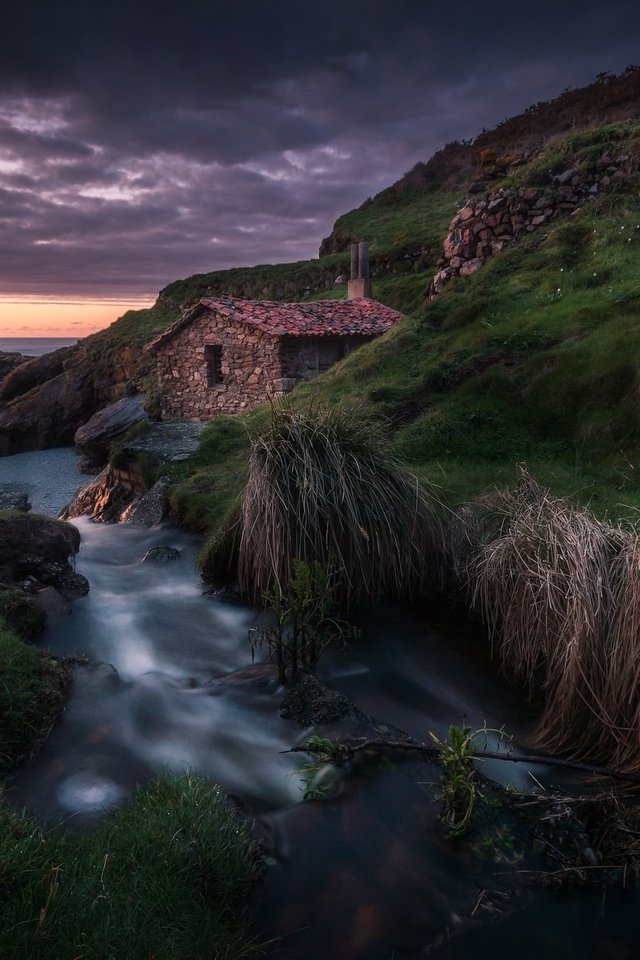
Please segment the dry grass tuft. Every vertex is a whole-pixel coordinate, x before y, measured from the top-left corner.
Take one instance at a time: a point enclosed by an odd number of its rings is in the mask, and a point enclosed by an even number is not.
[[[249,480],[243,496],[239,556],[240,580],[249,595],[260,599],[276,584],[285,585],[291,580],[294,559],[336,570],[343,600],[349,601],[384,593],[399,596],[415,595],[441,579],[445,565],[446,545],[444,509],[434,490],[425,486],[386,455],[380,436],[359,410],[334,408],[295,410],[285,403],[272,406],[269,423],[252,441]]]
[[[506,672],[544,695],[544,708],[534,737],[538,746],[629,771],[640,771],[640,540],[635,534],[599,521],[589,512],[552,497],[524,474],[517,490],[495,494],[462,511],[468,532],[468,580],[472,601],[489,627],[495,650]]]

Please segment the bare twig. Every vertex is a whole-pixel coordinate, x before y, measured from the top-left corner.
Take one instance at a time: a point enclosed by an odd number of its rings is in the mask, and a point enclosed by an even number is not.
[[[640,784],[640,775],[556,757],[528,754],[484,750],[474,751],[471,755],[475,760],[489,759],[516,763],[535,764],[558,767],[587,773],[595,777],[603,777]],[[336,744],[335,759],[340,762],[365,751],[381,752],[387,750],[397,750],[424,754],[435,759],[440,755],[437,746],[417,741],[370,738],[351,743],[340,742]],[[310,753],[327,752],[313,745],[295,747],[280,752],[284,753],[299,752]]]

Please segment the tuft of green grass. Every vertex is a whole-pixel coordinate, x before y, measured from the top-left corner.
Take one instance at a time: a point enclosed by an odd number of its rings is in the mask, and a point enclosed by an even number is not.
[[[31,754],[46,737],[62,708],[65,690],[69,673],[67,666],[26,643],[9,630],[0,617],[0,772],[8,770],[20,759]]]
[[[173,517],[185,527],[214,536],[221,530],[230,514],[246,480],[250,444],[244,418],[227,416],[220,416],[213,419],[202,432],[198,449],[186,464],[171,468],[172,486],[170,496],[170,506]],[[209,548],[205,545],[202,555],[204,564]]]
[[[45,828],[0,805],[0,954],[4,960],[64,960],[81,957],[139,960],[192,960],[196,956],[216,960],[244,960],[259,953],[247,936],[247,904],[260,873],[259,859],[245,821],[231,811],[219,788],[190,774],[179,778],[161,777],[139,789],[132,801],[109,815],[101,825],[72,836],[59,827]]]
[[[8,628],[13,631],[22,639],[32,640],[38,637],[44,630],[47,618],[45,612],[35,599],[21,590],[0,590],[0,621],[3,620]]]
[[[442,238],[450,221],[463,200],[463,193],[437,192],[427,193],[415,190],[408,190],[393,198],[393,202],[367,202],[339,218],[334,225],[333,236],[345,250],[351,241],[368,240],[376,277],[389,273],[403,273],[409,269],[420,273],[434,264],[441,252]]]

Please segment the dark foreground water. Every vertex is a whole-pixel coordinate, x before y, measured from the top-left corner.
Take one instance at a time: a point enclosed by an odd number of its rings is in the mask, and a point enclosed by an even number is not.
[[[636,943],[640,927],[640,902],[636,894],[521,895],[512,905],[518,912],[488,921],[481,910],[470,920],[475,904],[513,868],[480,861],[466,845],[447,841],[437,823],[437,770],[427,763],[367,766],[352,773],[337,800],[302,802],[301,756],[282,752],[307,736],[278,714],[282,692],[268,666],[251,663],[247,633],[256,613],[204,597],[192,564],[198,541],[171,527],[146,530],[125,525],[103,526],[79,519],[83,542],[76,568],[91,579],[91,594],[75,603],[73,614],[51,626],[45,642],[53,652],[87,657],[92,663],[78,666],[67,709],[41,753],[16,774],[10,788],[10,801],[45,819],[62,819],[73,829],[88,824],[131,795],[136,784],[160,771],[193,769],[220,783],[258,815],[271,854],[255,936],[272,941],[272,955],[280,960],[397,960],[429,956],[444,960],[540,960],[634,960],[640,953]],[[466,717],[472,725],[506,726],[519,738],[527,731],[528,713],[519,696],[496,679],[477,635],[463,623],[434,626],[427,614],[386,608],[363,619],[363,638],[354,650],[326,655],[322,676],[374,717],[424,737]],[[161,543],[181,550],[179,560],[159,566],[140,563],[148,548]],[[529,772],[509,764],[508,780],[530,783]],[[545,767],[532,771],[543,783],[549,780]]]

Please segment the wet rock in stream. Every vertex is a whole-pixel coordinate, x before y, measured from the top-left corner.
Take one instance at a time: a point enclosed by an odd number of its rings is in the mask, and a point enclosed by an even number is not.
[[[180,555],[180,550],[176,548],[166,545],[158,545],[149,549],[142,559],[141,563],[158,563],[162,564],[174,561],[178,559]]]
[[[324,684],[314,674],[302,674],[286,691],[280,710],[280,715],[284,718],[292,720],[300,727],[307,727],[332,723],[343,720],[366,721],[370,719],[348,699]]]
[[[4,489],[0,488],[0,510],[7,510],[27,513],[31,509],[31,505],[28,494],[19,491],[8,489]]]

